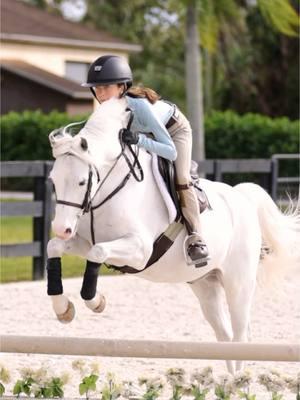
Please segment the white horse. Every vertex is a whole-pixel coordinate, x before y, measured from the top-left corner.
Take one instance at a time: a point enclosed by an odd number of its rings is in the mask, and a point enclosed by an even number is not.
[[[246,183],[232,187],[227,184],[201,180],[201,185],[208,197],[212,208],[201,215],[202,235],[209,248],[211,258],[206,267],[198,268],[186,264],[183,248],[186,231],[182,229],[172,246],[156,263],[142,271],[151,256],[154,241],[169,225],[168,211],[153,176],[151,165],[151,155],[141,148],[139,152],[139,160],[144,172],[144,180],[140,182],[133,177],[125,157],[120,156],[121,150],[119,131],[127,125],[129,117],[125,99],[112,99],[98,107],[79,134],[73,137],[65,132],[51,133],[50,138],[55,162],[50,176],[55,187],[57,201],[54,219],[52,225],[56,237],[48,242],[48,292],[52,299],[54,311],[61,322],[69,322],[74,316],[74,307],[63,294],[60,271],[60,258],[64,253],[77,255],[89,260],[85,276],[85,289],[81,293],[87,306],[95,312],[101,312],[105,304],[104,297],[96,291],[97,267],[101,262],[117,266],[128,265],[140,271],[137,276],[156,282],[187,282],[199,300],[204,315],[214,330],[218,341],[247,341],[251,305],[256,283],[262,243],[266,244],[270,250],[261,263],[270,261],[284,267],[295,262],[293,255],[299,230],[299,217],[294,213],[283,215],[266,192],[258,185]],[[227,365],[231,372],[241,367],[241,363],[228,361]],[[107,198],[105,203],[94,210],[93,217],[89,211],[89,203],[97,205]],[[223,289],[226,296],[230,321],[222,302]],[[114,190],[120,185],[119,192]],[[129,158],[128,148],[125,152]]]

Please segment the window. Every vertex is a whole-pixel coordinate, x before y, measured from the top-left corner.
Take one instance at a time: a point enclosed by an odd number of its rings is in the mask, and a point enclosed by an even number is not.
[[[66,78],[76,82],[81,83],[86,82],[88,70],[90,63],[66,61],[66,65],[65,76]]]

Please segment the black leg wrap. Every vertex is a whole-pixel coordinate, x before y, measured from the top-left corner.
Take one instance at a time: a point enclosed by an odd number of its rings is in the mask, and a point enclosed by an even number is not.
[[[88,260],[87,259],[86,269],[84,275],[82,287],[81,292],[81,297],[85,300],[90,300],[95,297],[97,286],[97,282],[100,265],[99,263],[95,263]]]
[[[49,258],[47,261],[47,291],[48,295],[58,295],[63,293],[63,289],[61,275],[61,258]]]

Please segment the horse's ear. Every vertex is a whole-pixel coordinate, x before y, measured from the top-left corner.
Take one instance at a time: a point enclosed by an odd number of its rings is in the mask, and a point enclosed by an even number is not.
[[[87,140],[83,137],[81,137],[81,141],[80,142],[81,147],[85,152],[88,148],[88,144]]]

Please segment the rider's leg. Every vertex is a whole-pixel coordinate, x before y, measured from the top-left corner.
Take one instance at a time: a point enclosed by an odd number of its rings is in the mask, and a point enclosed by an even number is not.
[[[177,180],[177,186],[179,186],[180,200],[183,214],[190,228],[190,236],[186,242],[187,246],[188,262],[202,266],[207,265],[208,253],[207,247],[203,241],[201,236],[200,213],[198,199],[194,187],[190,186],[191,180],[190,174],[192,147],[192,133],[190,125],[185,116],[180,112],[178,112],[178,119],[176,123],[169,128],[169,132],[173,140],[177,150],[177,158],[175,161]]]

